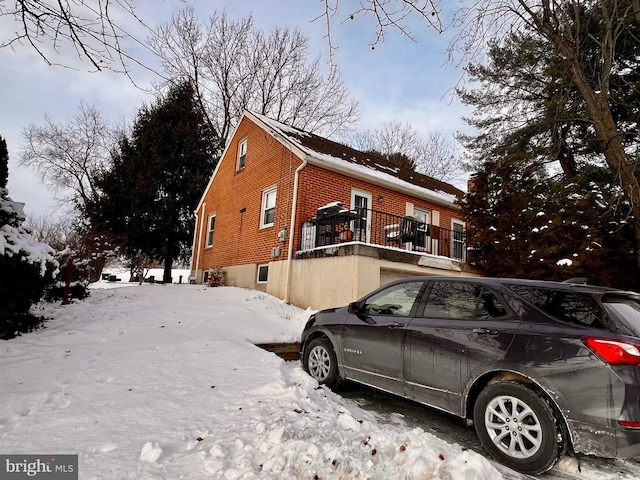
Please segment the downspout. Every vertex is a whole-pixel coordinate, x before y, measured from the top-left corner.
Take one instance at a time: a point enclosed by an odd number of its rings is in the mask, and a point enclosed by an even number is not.
[[[194,275],[193,274],[194,281],[197,281],[198,274],[200,263],[201,250],[203,233],[204,229],[204,215],[205,211],[206,203],[202,204],[200,223],[200,228],[198,232],[194,232],[194,251],[195,249],[196,240],[196,236],[199,232],[199,238],[197,240],[197,245],[198,245],[195,264]],[[197,214],[196,216],[196,222],[197,220]]]
[[[302,164],[295,170],[292,209],[291,213],[289,237],[289,242],[287,260],[287,269],[286,273],[284,303],[290,303],[290,293],[291,287],[290,282],[292,270],[292,261],[294,245],[293,245],[296,228],[295,220],[296,218],[298,189],[299,185],[299,177],[301,170],[308,164],[307,155],[305,155]]]
[[[195,278],[194,274],[197,254],[196,250],[198,233],[198,209],[193,212],[194,215],[195,225],[193,234],[192,251],[190,259],[190,272],[188,282],[190,283],[193,278],[195,282]]]

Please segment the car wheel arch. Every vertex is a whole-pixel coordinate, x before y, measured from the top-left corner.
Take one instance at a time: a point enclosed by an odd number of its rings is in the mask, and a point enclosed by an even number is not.
[[[531,378],[517,372],[506,370],[500,370],[496,371],[488,372],[477,378],[473,384],[469,389],[466,396],[466,403],[464,412],[467,423],[473,420],[473,412],[478,396],[483,389],[490,385],[502,382],[511,381],[522,383],[542,397],[549,405],[556,419],[558,427],[561,428],[567,442],[567,446],[569,450],[573,450],[573,435],[572,431],[569,427],[567,420],[560,407],[549,392],[542,386]]]
[[[338,379],[344,379],[343,372],[342,352],[340,352],[337,346],[337,343],[335,338],[327,332],[323,330],[317,330],[311,334],[305,339],[303,347],[301,351],[301,362],[306,354],[307,347],[312,341],[316,339],[321,338],[325,339],[329,341],[333,349],[336,356],[338,373]]]

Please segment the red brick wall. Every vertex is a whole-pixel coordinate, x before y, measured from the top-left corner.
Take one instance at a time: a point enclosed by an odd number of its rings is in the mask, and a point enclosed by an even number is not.
[[[196,257],[197,249],[201,250],[199,268],[204,269],[220,266],[267,263],[272,260],[271,251],[273,247],[281,246],[281,260],[286,258],[288,246],[288,231],[287,242],[281,242],[276,235],[286,226],[290,228],[294,174],[301,161],[279,142],[251,121],[245,117],[233,138],[211,186],[205,196],[205,216],[199,210],[197,229],[201,228],[200,221],[204,217],[204,233],[197,236]],[[451,229],[451,218],[462,218],[459,212],[387,188],[374,185],[308,164],[301,172],[300,177],[294,244],[296,250],[300,245],[300,225],[315,215],[317,208],[331,202],[340,201],[347,208],[351,208],[351,192],[354,187],[372,194],[372,209],[400,216],[405,215],[407,202],[413,203],[417,208],[440,211],[440,226]],[[273,185],[277,185],[277,200],[274,227],[260,228],[262,191]],[[238,142],[246,137],[248,139],[245,169],[236,172],[236,163]],[[215,231],[212,248],[205,247],[208,216],[215,211],[216,217]],[[377,201],[379,197],[383,198],[382,204]]]
[[[440,222],[439,226],[451,229],[451,218],[462,219],[461,212],[443,206],[383,187],[375,185],[337,173],[328,171],[316,166],[309,165],[301,171],[298,207],[298,224],[315,216],[317,208],[333,201],[341,201],[346,208],[351,208],[351,192],[353,188],[371,193],[372,199],[371,209],[395,215],[404,216],[406,212],[406,202],[413,203],[415,207],[431,211],[435,210],[440,212]],[[382,196],[382,204],[377,200]]]
[[[276,246],[281,246],[283,256],[287,254],[283,243],[278,240],[277,234],[289,223],[291,204],[287,199],[288,192],[292,192],[294,173],[301,161],[279,142],[246,118],[240,125],[230,144],[225,157],[221,162],[217,173],[204,199],[205,205],[205,231],[201,238],[197,237],[201,249],[200,268],[208,268],[218,266],[267,263],[272,260],[271,249]],[[277,199],[274,226],[260,229],[262,198],[264,189],[277,185]],[[236,165],[238,142],[246,137],[248,141],[245,168],[236,172]],[[216,219],[213,248],[206,248],[206,224],[208,216],[215,211]],[[198,224],[201,217],[198,211]]]

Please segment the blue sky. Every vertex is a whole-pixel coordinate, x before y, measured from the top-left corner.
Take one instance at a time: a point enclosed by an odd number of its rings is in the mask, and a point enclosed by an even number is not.
[[[371,18],[359,18],[343,22],[353,1],[342,0],[339,11],[332,22],[332,40],[337,49],[334,54],[334,62],[340,67],[345,83],[360,105],[361,120],[355,127],[359,129],[374,129],[389,121],[407,122],[425,136],[431,131],[441,131],[447,134],[466,129],[461,117],[471,113],[448,95],[462,74],[451,66],[445,67],[447,44],[453,32],[439,34],[424,23],[412,22],[408,26],[418,42],[412,41],[396,31],[388,31],[384,42],[372,49],[370,45],[375,39],[375,24]],[[143,102],[153,100],[150,96],[133,85],[126,77],[109,72],[88,73],[89,65],[76,62],[70,52],[62,50],[59,61],[76,69],[47,65],[30,47],[24,46],[13,50],[9,48],[0,49],[0,111],[0,135],[7,140],[10,158],[9,192],[13,200],[25,203],[25,213],[36,216],[60,215],[52,194],[40,184],[34,172],[17,164],[23,141],[21,133],[28,124],[43,124],[45,113],[54,122],[66,124],[80,101],[97,106],[110,121],[131,120]],[[312,54],[321,54],[327,59],[328,51],[325,20],[311,21],[323,12],[324,1],[274,0],[259,3],[254,0],[164,0],[138,6],[138,14],[150,27],[168,20],[173,12],[192,4],[201,20],[207,18],[211,13],[225,9],[231,18],[241,18],[253,13],[256,26],[266,31],[274,27],[298,27],[309,37]],[[133,79],[142,87],[149,86],[154,79],[153,73],[133,68]],[[153,58],[145,57],[144,49],[133,46],[130,53],[155,67]],[[0,32],[12,27],[6,21],[0,22]]]

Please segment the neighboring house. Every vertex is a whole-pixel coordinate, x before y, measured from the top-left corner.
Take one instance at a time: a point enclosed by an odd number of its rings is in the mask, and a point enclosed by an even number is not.
[[[196,218],[190,281],[200,283],[206,282],[211,268],[220,267],[226,270],[226,285],[259,289],[299,306],[317,309],[345,304],[394,279],[409,275],[424,274],[473,275],[461,212],[455,201],[464,193],[451,185],[412,171],[400,168],[385,160],[291,127],[252,112],[245,112],[233,134],[195,212]]]

